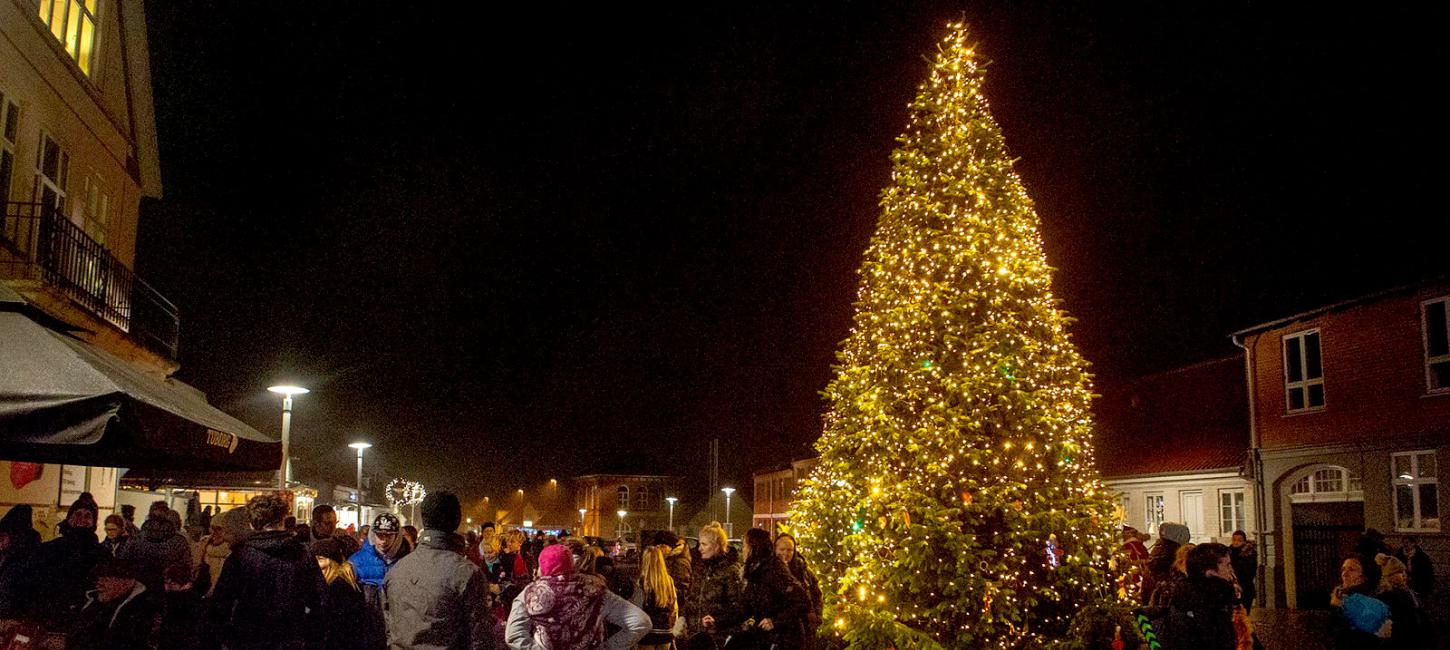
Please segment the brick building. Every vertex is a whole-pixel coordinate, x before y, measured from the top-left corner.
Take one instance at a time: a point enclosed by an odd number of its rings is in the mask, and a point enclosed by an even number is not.
[[[678,496],[682,478],[673,476],[626,474],[593,474],[574,478],[576,510],[582,510],[582,535],[615,538],[645,530],[656,530],[668,528],[670,506],[665,497]],[[683,521],[681,512],[675,512],[677,528]]]
[[[788,514],[798,482],[808,476],[820,459],[815,457],[792,461],[789,466],[777,469],[760,471],[753,474],[752,508],[754,513],[752,527],[765,529],[773,535],[778,532],[777,525],[788,521]]]
[[[1439,519],[1438,484],[1445,476],[1438,461],[1450,440],[1450,332],[1447,327],[1450,281],[1443,278],[1363,296],[1235,332],[1233,340],[1245,350],[1254,472],[1264,508],[1258,513],[1268,602],[1272,606],[1317,607],[1326,605],[1328,592],[1338,581],[1339,564],[1365,528],[1374,528],[1386,534],[1394,546],[1405,536],[1415,536],[1440,567],[1450,566],[1450,545]]]

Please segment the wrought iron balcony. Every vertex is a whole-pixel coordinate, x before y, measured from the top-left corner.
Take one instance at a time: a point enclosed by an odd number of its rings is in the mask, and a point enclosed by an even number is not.
[[[92,238],[81,228],[49,206],[37,203],[0,202],[0,278],[40,280],[99,318],[130,334],[133,339],[155,352],[176,360],[179,333],[179,315],[176,307],[114,256],[109,249]]]

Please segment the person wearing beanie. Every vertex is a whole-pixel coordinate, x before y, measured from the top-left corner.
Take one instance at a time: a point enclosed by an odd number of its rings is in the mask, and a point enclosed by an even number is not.
[[[1386,648],[1391,649],[1429,647],[1431,626],[1419,600],[1409,586],[1409,576],[1405,563],[1390,555],[1379,553],[1375,559],[1380,571],[1380,580],[1374,598],[1388,606],[1394,625]]]
[[[644,611],[610,591],[603,578],[598,575],[579,573],[568,544],[556,544],[542,549],[539,559],[540,578],[529,584],[512,603],[504,638],[511,650],[546,650],[560,648],[605,648],[621,650],[632,648],[652,629],[651,619]],[[606,623],[619,629],[606,639]]]
[[[424,527],[415,549],[388,569],[384,578],[385,620],[390,647],[424,650],[491,649],[497,647],[494,631],[496,624],[487,607],[487,581],[477,567],[464,556],[464,540],[455,533],[462,521],[462,510],[458,497],[448,490],[427,494],[422,504],[421,513]]]
[[[149,590],[139,581],[134,565],[125,559],[106,557],[93,570],[95,589],[87,593],[85,602],[77,614],[75,624],[67,640],[67,648],[81,650],[119,648],[153,648],[154,635],[161,613],[161,607],[158,594]]]
[[[173,564],[188,563],[194,558],[191,545],[185,536],[181,534],[179,525],[180,519],[179,514],[169,508],[164,501],[158,501],[153,505],[141,527],[140,534],[133,538],[119,550],[117,557],[131,561],[137,569],[139,578],[150,591],[159,592],[162,586],[162,572]]]
[[[1148,570],[1144,580],[1142,597],[1145,605],[1160,583],[1172,577],[1173,564],[1180,546],[1188,542],[1191,536],[1187,526],[1172,522],[1159,523],[1159,538],[1149,551]]]
[[[285,518],[291,508],[287,500],[275,494],[262,494],[249,500],[246,509],[253,532],[234,546],[224,563],[220,576],[207,605],[201,635],[202,649],[259,650],[266,648],[320,647],[327,631],[323,622],[323,577],[318,564],[307,550],[285,527]]]
[[[68,623],[65,619],[86,602],[86,594],[91,588],[92,572],[100,561],[110,556],[96,537],[98,506],[88,493],[84,493],[69,506],[66,519],[60,525],[61,536],[40,545],[23,565],[14,568],[21,573],[4,586],[4,593],[0,593],[0,616],[33,619],[51,627],[61,627]]]

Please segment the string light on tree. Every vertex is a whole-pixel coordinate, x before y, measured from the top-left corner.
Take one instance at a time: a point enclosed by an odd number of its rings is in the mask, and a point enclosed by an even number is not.
[[[1070,320],[1050,291],[1051,279],[1034,210],[983,95],[983,75],[963,24],[954,24],[910,109],[909,123],[894,154],[891,184],[881,193],[879,225],[863,258],[853,328],[838,355],[835,378],[825,391],[830,404],[818,448],[822,460],[803,487],[791,519],[820,576],[834,630],[854,648],[1015,648],[1050,646],[1068,639],[1074,616],[1110,603],[1111,501],[1100,483],[1091,449],[1090,374],[1065,330]]]

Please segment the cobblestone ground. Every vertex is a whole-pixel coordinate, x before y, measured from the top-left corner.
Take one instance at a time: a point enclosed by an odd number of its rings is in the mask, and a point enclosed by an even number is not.
[[[1266,650],[1334,650],[1328,635],[1329,612],[1316,610],[1261,609],[1252,612],[1255,631]],[[1444,601],[1433,604],[1431,618],[1437,624],[1438,644],[1430,647],[1444,650],[1450,650],[1450,616],[1445,616]]]

